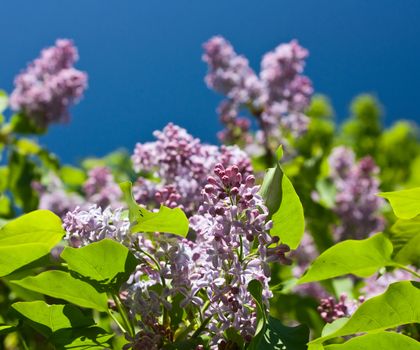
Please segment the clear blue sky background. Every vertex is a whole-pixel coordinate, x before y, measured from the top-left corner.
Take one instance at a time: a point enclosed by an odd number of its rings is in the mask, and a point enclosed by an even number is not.
[[[89,72],[89,88],[83,101],[73,109],[73,119],[70,125],[54,127],[42,141],[66,162],[73,162],[87,155],[103,155],[121,145],[131,150],[136,142],[150,140],[152,130],[161,129],[169,120],[185,127],[193,134],[208,142],[216,142],[215,134],[220,127],[214,110],[221,98],[206,88],[203,79],[207,68],[201,60],[202,43],[213,35],[221,34],[232,42],[238,52],[246,55],[254,68],[258,70],[261,56],[280,43],[296,38],[310,50],[306,73],[313,81],[316,91],[330,95],[339,119],[345,118],[351,97],[361,92],[374,92],[385,105],[387,124],[398,118],[420,119],[420,0],[338,0],[262,0],[258,1],[228,0],[195,1],[189,0],[138,0],[124,1],[108,0],[36,1],[8,0],[1,3],[0,58],[0,87],[11,92],[14,75],[39,53],[40,48],[51,45],[58,37],[75,39],[81,58],[77,67]]]

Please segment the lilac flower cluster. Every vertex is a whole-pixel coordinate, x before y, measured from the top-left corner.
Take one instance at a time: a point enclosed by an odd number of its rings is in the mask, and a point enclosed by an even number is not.
[[[38,208],[50,210],[59,216],[63,218],[67,212],[72,211],[77,207],[87,210],[93,205],[103,209],[109,206],[114,209],[118,208],[122,206],[121,199],[122,194],[118,185],[114,180],[113,176],[108,168],[104,167],[97,167],[90,170],[88,174],[88,178],[82,187],[83,198],[79,193],[67,191],[64,183],[55,175],[51,173],[46,176],[47,186],[40,183],[34,183],[33,185],[39,194],[40,198]]]
[[[309,120],[303,113],[309,104],[313,89],[310,80],[302,74],[304,66],[304,61],[308,54],[307,50],[303,48],[295,41],[280,45],[273,51],[266,54],[263,58],[261,64],[261,71],[259,77],[250,67],[248,61],[245,57],[237,54],[230,43],[222,37],[216,36],[205,43],[203,59],[208,65],[209,69],[205,79],[208,86],[218,92],[226,96],[227,100],[222,102],[219,108],[220,119],[226,128],[218,135],[224,143],[233,143],[250,139],[249,133],[250,123],[245,121],[244,117],[238,117],[238,110],[244,106],[256,117],[263,135],[263,141],[267,147],[271,136],[281,137],[280,128],[298,136],[305,131]]]
[[[69,107],[78,102],[87,86],[87,74],[78,70],[73,67],[78,58],[77,49],[70,40],[61,39],[56,41],[55,46],[42,50],[40,57],[36,59],[28,65],[27,69],[18,75],[15,79],[15,88],[10,97],[10,102],[12,109],[23,113],[35,122],[38,127],[44,128],[53,123],[61,123],[66,122],[70,119],[69,111]]]
[[[142,177],[134,184],[133,192],[136,200],[141,204],[154,207],[158,204],[164,204],[172,207],[179,206],[185,210],[188,215],[194,212],[198,207],[201,200],[201,192],[210,169],[218,162],[226,165],[233,164],[238,164],[240,170],[248,174],[253,171],[248,156],[235,146],[222,146],[221,148],[201,143],[199,139],[193,137],[184,129],[169,123],[163,130],[154,132],[157,141],[136,145],[132,158],[134,169],[142,175],[146,173],[158,179],[158,182]]]
[[[202,267],[208,283],[206,291],[210,304],[206,312],[207,316],[218,315],[210,321],[209,329],[214,335],[214,343],[223,341],[223,332],[230,327],[236,328],[246,341],[250,340],[255,333],[256,319],[255,311],[255,304],[250,294],[247,290],[247,286],[251,280],[255,279],[261,282],[263,286],[263,300],[268,309],[268,299],[272,296],[268,286],[270,275],[268,263],[274,261],[289,264],[290,260],[284,255],[290,250],[288,246],[279,243],[278,237],[271,237],[268,232],[272,225],[271,221],[266,222],[268,211],[258,193],[259,186],[255,186],[255,179],[252,174],[244,177],[237,166],[225,167],[221,164],[217,164],[214,171],[216,176],[208,178],[208,183],[204,188],[204,200],[198,214],[190,218],[191,226],[197,234],[196,243],[200,246],[205,257],[205,262]],[[253,251],[252,246],[257,243],[257,251]]]
[[[130,247],[132,237],[129,233],[129,228],[130,224],[128,218],[123,217],[120,209],[113,210],[108,207],[104,209],[95,205],[91,205],[86,211],[78,207],[72,211],[67,212],[63,219],[63,226],[66,232],[66,239],[72,247],[78,247],[85,246],[91,243],[107,238],[113,239]]]
[[[49,210],[53,212],[60,217],[64,217],[67,212],[73,210],[78,206],[82,205],[84,201],[82,197],[75,193],[70,193],[65,190],[65,187],[61,180],[55,175],[50,174],[47,177],[47,182],[46,186],[41,183],[36,182],[32,184],[32,185],[39,195],[39,200],[38,209],[44,209]]]
[[[83,190],[86,198],[89,203],[94,203],[101,208],[105,208],[111,205],[114,209],[122,206],[120,201],[122,193],[119,186],[114,180],[114,178],[109,169],[110,168],[99,166],[101,167],[96,167],[90,170],[88,174],[88,178],[83,186]]]
[[[373,233],[377,232],[383,229],[384,222],[382,217],[377,213],[384,201],[376,195],[379,191],[379,182],[377,177],[379,170],[371,157],[364,157],[358,162],[355,161],[354,153],[351,150],[344,147],[337,147],[332,152],[329,158],[330,169],[330,174],[337,190],[335,201],[335,211],[340,219],[340,225],[336,227],[335,232],[337,240],[350,239],[348,238],[362,239]]]
[[[359,297],[358,301],[354,300],[349,300],[345,292],[339,296],[341,297],[337,300],[332,297],[325,298],[321,300],[318,310],[323,320],[328,323],[331,323],[336,320],[343,317],[348,317],[352,315],[360,304],[364,302],[364,297]]]

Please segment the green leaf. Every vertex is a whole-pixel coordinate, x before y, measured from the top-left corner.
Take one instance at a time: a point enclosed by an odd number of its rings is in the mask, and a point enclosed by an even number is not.
[[[39,171],[39,166],[29,157],[14,150],[10,153],[9,162],[8,186],[13,196],[14,202],[24,210],[24,212],[29,212],[38,208],[38,192],[33,188],[32,184],[34,180],[39,180],[40,176]]]
[[[332,338],[366,332],[376,333],[391,328],[406,324],[420,322],[420,289],[413,284],[416,282],[404,281],[391,284],[386,291],[386,292],[376,297],[369,299],[360,305],[359,307],[347,322],[340,328],[334,332],[320,338],[314,340],[310,343],[321,343]]]
[[[84,182],[86,179],[86,175],[83,170],[80,169],[72,166],[67,165],[60,168],[60,177],[64,183],[70,186],[81,186]]]
[[[3,324],[2,326],[0,323],[0,335],[5,334],[12,332],[14,332],[16,330],[16,326],[8,325]]]
[[[13,281],[12,283],[33,291],[41,293],[55,298],[64,300],[79,306],[104,311],[108,311],[107,297],[105,293],[100,293],[91,285],[73,277],[69,273],[62,271],[51,270],[42,273],[34,277],[28,277],[18,281]]]
[[[392,243],[382,234],[377,234],[365,240],[349,240],[338,243],[325,251],[317,258],[313,262],[305,274],[299,279],[298,284],[319,281],[348,274],[352,274],[361,277],[367,277],[373,275],[376,271],[385,266],[392,266],[391,256],[392,252]]]
[[[289,327],[285,326],[278,320],[270,316],[266,326],[264,332],[261,336],[257,336],[252,340],[248,349],[251,350],[307,350],[307,343],[309,339],[309,329],[306,325],[301,325],[294,327]]]
[[[137,265],[137,261],[133,254],[124,246],[110,239],[106,239],[93,243],[81,248],[76,248],[66,247],[60,256],[67,262],[69,269],[85,277],[91,281],[95,282],[101,287],[105,287],[106,290],[119,288],[122,283],[126,281]]]
[[[394,255],[393,259],[398,262],[405,264],[417,264],[420,260],[420,216],[417,217],[410,220],[399,219],[391,228],[390,239],[393,244],[394,248]]]
[[[38,210],[22,216],[8,223],[0,229],[0,276],[4,276],[36,260],[49,253],[52,248],[60,241],[64,233],[60,218],[51,212],[46,210]]]
[[[325,350],[393,350],[397,349],[410,350],[420,350],[420,343],[414,339],[404,335],[398,333],[392,332],[381,332],[374,334],[369,334],[353,338],[343,344],[337,344],[329,345],[325,346]]]
[[[415,217],[420,214],[420,187],[410,189],[391,192],[385,192],[379,193],[379,196],[388,199],[393,209],[396,216],[401,219],[411,219]]]
[[[124,182],[120,184],[126,202],[129,208],[129,216],[131,224],[131,233],[142,232],[159,232],[176,234],[184,237],[187,235],[189,228],[189,222],[184,212],[179,208],[171,209],[162,205],[158,213],[151,212],[139,206],[133,199],[131,188],[132,186],[130,182]]]
[[[12,129],[12,131],[17,133],[24,134],[34,134],[41,135],[45,133],[47,129],[45,127],[41,127],[33,120],[29,118],[25,115],[22,113],[18,113],[20,114],[14,114],[11,119],[10,121],[10,125]]]
[[[113,336],[112,334],[108,334],[104,329],[97,327],[88,327],[90,328],[78,329],[64,329],[60,330],[53,334],[50,340],[55,345],[55,349],[58,350],[70,349],[73,350],[96,350],[111,349],[110,341]]]
[[[13,304],[12,308],[25,318],[35,329],[47,337],[53,333],[61,329],[83,327],[93,325],[94,323],[93,319],[83,314],[81,310],[72,305],[49,305],[42,301],[34,301],[30,302],[18,302]]]
[[[8,97],[6,92],[2,90],[0,90],[0,114],[7,108],[8,104]]]
[[[284,173],[280,165],[279,161],[282,155],[282,149],[280,146],[277,152],[278,159],[274,168],[269,168],[266,173],[260,190],[260,194],[264,200],[266,205],[269,210],[269,217],[273,222],[273,226],[270,232],[272,235],[279,236],[282,242],[288,245],[293,249],[297,248],[304,233],[304,221],[303,208],[300,200],[291,182]]]
[[[41,149],[41,148],[37,143],[30,139],[26,138],[19,138],[15,143],[15,145],[21,155],[34,155],[38,154]]]

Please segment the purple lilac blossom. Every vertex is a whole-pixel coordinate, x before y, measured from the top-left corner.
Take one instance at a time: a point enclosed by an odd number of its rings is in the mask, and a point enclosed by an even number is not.
[[[328,323],[331,323],[338,319],[343,317],[347,317],[351,316],[365,299],[361,297],[357,300],[349,300],[346,293],[342,293],[337,301],[334,297],[329,297],[322,299],[318,308],[318,311],[323,320]]]
[[[218,147],[200,143],[199,139],[193,137],[184,129],[169,123],[163,130],[155,132],[156,141],[136,145],[132,158],[134,169],[141,174],[146,173],[159,180],[157,182],[140,177],[133,187],[134,196],[138,203],[155,207],[160,204],[164,204],[167,199],[171,207],[179,206],[189,215],[196,211],[201,201],[201,192],[207,176],[216,163],[220,162],[225,165],[238,164],[241,170],[250,175],[252,169],[249,157],[236,146],[226,146]],[[172,192],[172,198],[164,199],[167,190]]]
[[[80,100],[87,85],[87,74],[74,68],[74,64],[78,59],[78,53],[76,48],[70,40],[64,39],[56,40],[55,46],[42,50],[40,57],[36,59],[22,72],[15,79],[15,88],[10,97],[10,104],[13,110],[22,112],[29,118],[33,120],[38,127],[44,128],[53,123],[61,123],[68,122],[70,118],[69,108]]]
[[[66,191],[64,185],[60,179],[55,175],[51,173],[47,177],[47,184],[45,185],[38,183],[33,183],[33,186],[39,194],[39,200],[38,209],[44,209],[49,210],[53,212],[60,217],[64,217],[67,212],[74,210],[78,206],[82,205],[84,201],[82,197],[75,193],[70,193]]]
[[[239,140],[251,143],[252,139],[249,133],[249,123],[245,123],[243,117],[238,118],[238,110],[242,107],[247,107],[252,115],[256,118],[263,133],[262,143],[269,148],[269,138],[273,138],[278,141],[283,139],[280,128],[297,136],[305,132],[309,121],[304,112],[309,103],[313,90],[311,82],[307,77],[302,75],[305,59],[309,53],[295,41],[280,45],[273,51],[266,54],[262,59],[260,77],[249,66],[248,60],[243,56],[237,54],[230,43],[222,37],[218,36],[212,38],[203,45],[204,49],[203,59],[208,65],[208,72],[205,78],[208,87],[226,96],[228,100],[222,101],[218,109],[221,122],[225,125],[225,129],[218,135],[222,142],[231,143]]]
[[[379,189],[379,181],[377,177],[379,170],[371,157],[364,157],[358,162],[355,161],[355,157],[352,151],[343,147],[336,147],[332,152],[329,158],[330,169],[330,174],[337,191],[334,210],[340,220],[340,224],[335,227],[335,236],[337,240],[352,239],[363,239],[374,233],[382,230],[384,226],[384,220],[378,213],[383,203],[383,199],[377,196]]]
[[[86,199],[90,203],[97,204],[100,208],[105,208],[110,205],[113,208],[121,207],[122,205],[120,201],[122,193],[111,172],[107,167],[95,167],[89,171],[88,178],[84,184],[83,189]]]

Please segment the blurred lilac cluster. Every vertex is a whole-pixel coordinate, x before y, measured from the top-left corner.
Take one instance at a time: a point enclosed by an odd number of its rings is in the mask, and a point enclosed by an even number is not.
[[[382,230],[384,225],[383,219],[378,212],[383,202],[381,198],[377,196],[379,189],[379,181],[377,177],[379,169],[375,164],[372,158],[368,156],[363,158],[358,162],[355,161],[355,156],[352,150],[342,146],[334,148],[328,160],[330,167],[330,175],[333,181],[337,191],[335,199],[335,206],[334,210],[340,219],[340,223],[335,230],[336,240],[352,239],[361,239],[365,238],[371,234]]]
[[[298,136],[306,130],[308,119],[303,113],[309,104],[313,90],[311,82],[307,77],[302,75],[304,67],[304,61],[308,54],[307,50],[302,47],[295,41],[279,45],[275,50],[264,55],[261,64],[261,71],[259,76],[250,68],[248,60],[243,56],[236,53],[230,43],[222,37],[216,36],[205,43],[203,59],[208,65],[208,73],[205,80],[209,87],[226,96],[227,100],[223,101],[218,109],[221,122],[225,125],[225,129],[219,135],[220,139],[225,143],[249,142],[251,139],[249,133],[250,123],[246,118],[238,116],[240,107],[247,107],[249,111],[257,120],[259,124],[261,141],[267,145],[269,137],[281,137],[281,128]]]
[[[61,123],[66,122],[70,119],[69,111],[69,107],[78,102],[87,86],[87,74],[74,68],[74,64],[78,59],[77,49],[70,40],[62,39],[56,41],[55,46],[42,50],[40,57],[36,59],[22,72],[15,79],[15,88],[11,95],[10,100],[11,107],[16,111],[24,113],[26,116],[35,122],[36,126],[43,128],[47,127],[50,123]]]
[[[193,137],[184,129],[170,123],[161,131],[155,131],[156,142],[138,143],[135,148],[132,158],[134,169],[141,175],[133,187],[134,196],[138,203],[155,207],[160,204],[172,207],[179,206],[188,214],[193,213],[198,207],[201,200],[201,192],[210,170],[219,162],[225,165],[237,164],[241,172],[250,174],[252,169],[249,157],[236,146],[225,146],[219,147],[200,143],[199,139]]]
[[[68,211],[72,211],[76,208],[87,210],[93,205],[99,208],[105,209],[107,207],[114,209],[118,208],[122,206],[121,197],[122,193],[111,172],[109,168],[100,166],[91,169],[88,173],[88,177],[82,187],[81,193],[69,191],[67,191],[65,185],[58,176],[52,173],[45,177],[46,186],[40,183],[34,183],[33,185],[39,194],[39,208],[50,210],[59,216],[63,218]]]

